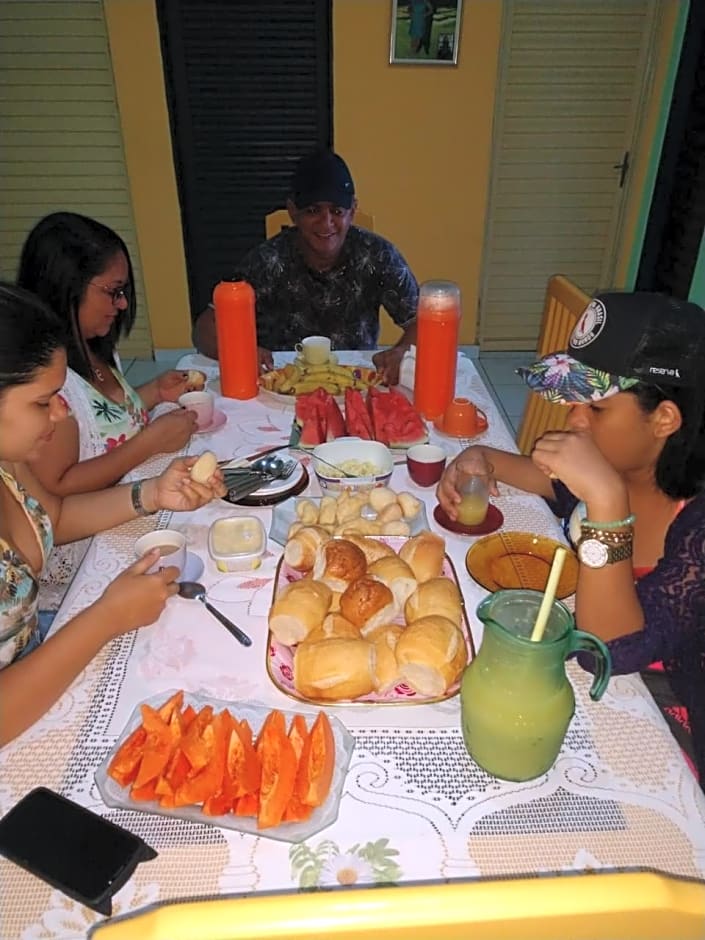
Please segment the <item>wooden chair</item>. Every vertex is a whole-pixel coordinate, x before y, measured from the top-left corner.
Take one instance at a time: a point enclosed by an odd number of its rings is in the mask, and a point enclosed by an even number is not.
[[[268,239],[279,233],[282,229],[291,226],[291,220],[287,210],[283,208],[274,211],[265,216],[265,222],[266,238]],[[374,231],[374,216],[358,209],[355,214],[354,219],[354,224],[362,228]]]
[[[561,274],[550,277],[548,282],[537,352],[537,359],[551,352],[565,349],[574,325],[590,301],[590,297]],[[536,439],[548,430],[560,430],[565,427],[569,410],[563,405],[550,403],[537,394],[529,393],[517,436],[517,445],[521,453],[529,455]]]

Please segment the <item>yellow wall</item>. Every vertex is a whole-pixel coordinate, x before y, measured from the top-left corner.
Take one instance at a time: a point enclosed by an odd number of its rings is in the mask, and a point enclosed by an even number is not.
[[[375,216],[375,230],[397,244],[419,280],[447,277],[461,286],[464,315],[460,342],[474,342],[490,166],[493,112],[502,5],[498,0],[464,0],[457,67],[388,64],[392,4],[386,0],[333,0],[334,136],[336,150],[349,162],[361,207]],[[387,340],[399,332],[386,323],[381,339]]]
[[[182,348],[191,346],[189,302],[180,214],[167,109],[157,20],[154,0],[104,0],[105,10],[124,145],[154,348]]]

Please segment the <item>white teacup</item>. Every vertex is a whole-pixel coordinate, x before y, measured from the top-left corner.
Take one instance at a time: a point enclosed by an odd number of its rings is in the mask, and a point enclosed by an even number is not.
[[[160,548],[160,556],[149,569],[147,573],[153,573],[165,567],[174,566],[179,569],[179,574],[183,573],[186,562],[187,553],[185,536],[176,530],[162,529],[144,535],[136,540],[134,547],[136,557],[141,558],[148,552],[155,548]]]
[[[301,355],[305,362],[310,365],[318,365],[327,363],[331,358],[331,342],[330,338],[323,336],[310,336],[303,339],[302,343],[297,343],[295,347],[296,352]]]
[[[182,394],[178,400],[179,405],[188,410],[195,412],[197,416],[197,427],[199,430],[207,427],[212,423],[214,414],[215,398],[210,392],[204,391],[193,391]]]

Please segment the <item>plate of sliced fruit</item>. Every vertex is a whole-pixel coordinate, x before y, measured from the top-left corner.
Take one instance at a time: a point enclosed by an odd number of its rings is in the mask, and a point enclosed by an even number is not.
[[[310,710],[284,711],[244,702],[230,702],[178,690],[150,697],[136,707],[119,738],[95,774],[96,783],[105,805],[200,822],[287,842],[301,842],[336,820],[345,779],[355,740],[338,718]]]

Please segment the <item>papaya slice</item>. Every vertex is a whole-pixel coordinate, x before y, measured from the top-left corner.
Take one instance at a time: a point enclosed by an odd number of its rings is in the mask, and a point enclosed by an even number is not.
[[[156,710],[147,705],[142,705],[141,709],[143,721],[143,726],[147,734],[146,740],[143,747],[143,755],[134,782],[134,789],[140,790],[147,783],[161,776],[174,750],[175,744],[169,725],[165,722]]]
[[[288,735],[294,749],[297,761],[300,759],[304,744],[309,734],[304,716],[300,714],[296,714],[292,720]]]
[[[213,742],[212,731],[208,732],[213,715],[213,707],[209,705],[201,709],[191,722],[182,739],[181,748],[193,769],[197,771],[206,766],[211,758]]]
[[[297,772],[295,792],[301,802],[313,807],[322,805],[329,792],[333,775],[335,760],[335,741],[330,723],[324,711],[319,713],[304,744]]]
[[[180,713],[183,703],[183,689],[173,694],[158,710],[158,713],[165,723],[169,723],[174,712]]]
[[[267,717],[259,735],[257,749],[262,765],[257,823],[259,829],[269,828],[277,825],[281,822],[286,807],[293,794],[296,780],[297,762],[294,748],[287,735],[285,721],[283,715],[275,710]]]
[[[133,786],[130,792],[130,797],[136,801],[150,801],[156,799],[156,779],[152,779],[140,787]]]
[[[254,792],[243,795],[238,799],[234,809],[235,816],[257,816],[259,809],[259,800],[258,793]]]
[[[108,768],[108,775],[122,786],[126,786],[135,780],[143,754],[144,745],[147,739],[147,733],[141,724],[126,739],[112,758]]]
[[[233,754],[228,754],[229,771],[233,782],[237,787],[239,796],[259,790],[261,777],[261,760],[253,744],[251,728],[246,721],[235,723],[233,730],[234,737],[230,742],[233,749]],[[236,775],[230,761],[238,761],[238,771]]]
[[[186,731],[194,719],[196,717],[197,713],[193,707],[189,703],[186,707],[181,714],[181,718],[182,726],[183,730]]]
[[[222,787],[226,755],[225,720],[222,713],[217,713],[209,724],[204,728],[202,738],[206,742],[210,757],[200,771],[192,777],[188,777],[175,792],[175,806],[203,803],[215,794],[219,793]]]

